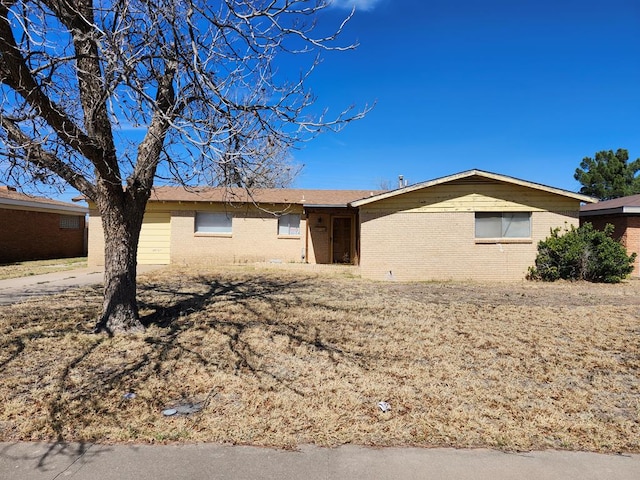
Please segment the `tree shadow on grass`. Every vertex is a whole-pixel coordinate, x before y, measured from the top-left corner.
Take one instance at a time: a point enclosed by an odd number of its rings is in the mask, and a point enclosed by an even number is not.
[[[345,351],[343,347],[330,342],[316,328],[311,330],[302,324],[283,323],[280,314],[290,308],[296,306],[308,305],[313,283],[302,279],[280,279],[272,277],[258,276],[247,279],[228,281],[199,277],[198,282],[202,288],[198,292],[184,293],[169,291],[158,285],[146,285],[141,290],[141,298],[150,298],[140,302],[141,309],[152,311],[141,319],[145,326],[155,325],[166,330],[166,334],[160,338],[148,340],[158,344],[157,358],[166,358],[170,350],[178,348],[191,355],[198,355],[179,342],[180,335],[195,326],[194,321],[190,320],[190,314],[206,311],[209,316],[203,324],[226,337],[228,349],[235,359],[232,365],[218,365],[223,368],[230,367],[235,372],[246,371],[258,378],[267,378],[298,394],[303,395],[298,389],[259,365],[260,353],[242,338],[245,332],[254,327],[268,328],[272,334],[286,337],[291,344],[305,345],[321,352],[325,352],[334,363],[347,360],[357,363],[363,369],[367,363],[356,355]],[[216,314],[216,306],[229,303],[241,308],[241,313],[223,318]],[[172,295],[174,301],[157,303],[153,302],[153,297]],[[336,310],[317,299],[312,306]],[[199,356],[201,364],[212,364],[212,359]]]
[[[292,353],[298,345],[323,354],[335,363],[349,362],[365,370],[366,361],[337,340],[332,341],[316,327],[291,319],[286,312],[292,308],[323,308],[335,315],[344,307],[337,307],[323,297],[314,296],[315,279],[254,276],[238,279],[200,276],[139,284],[139,304],[143,324],[149,329],[130,344],[140,351],[131,351],[126,339],[89,334],[89,327],[80,332],[83,340],[71,351],[67,348],[60,357],[65,364],[56,364],[53,391],[44,398],[42,409],[47,411],[47,430],[54,433],[49,440],[55,442],[41,458],[42,465],[49,455],[71,442],[90,444],[101,441],[100,433],[91,434],[83,427],[99,422],[97,432],[123,432],[124,438],[135,439],[136,433],[126,436],[131,427],[126,424],[134,404],[123,399],[123,393],[143,390],[151,379],[156,386],[163,383],[177,385],[173,365],[190,362],[196,369],[199,364],[207,372],[219,371],[236,376],[249,376],[267,389],[275,385],[301,396],[305,396],[296,383],[296,375],[283,375],[271,359],[271,353],[264,347],[251,342],[247,333],[283,336],[290,343]],[[40,334],[10,340],[14,346],[6,361],[12,363],[29,354],[24,345],[27,339],[41,340]],[[218,355],[205,354],[197,336],[203,336],[214,331],[222,352]],[[146,396],[144,402],[145,414],[159,415],[168,400]],[[73,333],[61,326],[51,331],[61,340]],[[192,383],[184,386],[184,397],[199,385]],[[206,385],[209,399],[212,392],[211,385]]]

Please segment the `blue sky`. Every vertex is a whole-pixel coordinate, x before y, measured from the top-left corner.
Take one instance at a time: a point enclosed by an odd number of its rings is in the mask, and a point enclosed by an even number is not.
[[[345,40],[358,39],[360,46],[353,52],[327,54],[309,84],[318,98],[317,105],[335,113],[351,103],[361,107],[376,102],[374,110],[339,133],[323,134],[293,153],[295,160],[305,166],[293,187],[306,188],[375,189],[385,182],[395,187],[399,173],[413,183],[476,168],[575,191],[581,187],[572,177],[582,158],[601,150],[628,148],[632,160],[640,156],[640,3],[636,0],[518,0],[335,0],[333,8],[323,14],[319,21],[331,23],[347,13],[341,6],[355,5],[357,12],[346,31]]]
[[[360,42],[356,51],[326,52],[308,85],[317,97],[316,107],[337,114],[350,104],[360,108],[375,103],[375,108],[363,119],[350,124],[339,133],[324,133],[293,152],[294,161],[305,166],[292,187],[332,189],[377,189],[384,185],[394,188],[400,174],[411,184],[477,168],[573,191],[581,187],[572,177],[582,158],[603,150],[626,148],[632,160],[640,156],[640,0],[333,0],[333,6],[319,15],[318,28],[335,28],[354,6],[357,12],[344,31],[343,43]],[[278,66],[295,79],[301,67],[298,57]],[[57,197],[67,201],[77,193],[68,191]]]

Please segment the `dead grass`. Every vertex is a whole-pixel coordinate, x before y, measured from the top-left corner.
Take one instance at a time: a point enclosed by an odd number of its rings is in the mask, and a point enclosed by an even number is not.
[[[90,333],[101,304],[100,290],[87,289],[0,308],[0,440],[64,440],[112,442],[209,442],[265,445],[289,448],[305,443],[479,447],[519,450],[555,448],[607,452],[640,452],[640,281],[614,285],[520,283],[511,285],[374,283],[352,278],[271,271],[225,270],[195,272],[172,269],[147,274],[140,287],[141,312],[149,326],[144,335],[114,338]],[[167,407],[204,401],[200,413],[165,417],[160,413]],[[383,414],[376,405],[381,399],[391,404],[391,411]],[[129,391],[137,395],[129,401],[122,396]]]
[[[12,278],[15,278],[69,270],[86,266],[86,257],[71,258],[47,260],[29,261],[6,264],[0,264],[0,280]]]

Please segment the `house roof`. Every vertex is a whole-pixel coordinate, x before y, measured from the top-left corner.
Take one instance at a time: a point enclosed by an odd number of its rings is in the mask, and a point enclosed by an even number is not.
[[[467,178],[476,177],[498,181],[535,189],[562,196],[573,198],[582,202],[591,203],[598,202],[597,198],[591,197],[581,194],[536,183],[519,179],[504,175],[474,169],[459,173],[419,183],[365,198],[350,202],[352,206],[357,207],[418,190],[427,188]]]
[[[596,204],[582,206],[580,210],[580,216],[593,216],[600,215],[623,214],[640,214],[640,194],[637,194],[599,202]]]
[[[24,210],[43,211],[48,211],[67,214],[77,214],[84,215],[89,210],[85,207],[70,203],[55,200],[44,197],[34,196],[19,192],[15,188],[6,186],[0,186],[0,208],[7,208]]]
[[[149,201],[164,202],[222,202],[239,203],[252,202],[264,204],[297,204],[307,206],[347,206],[350,202],[381,193],[379,190],[319,190],[297,189],[256,189],[249,195],[245,189],[237,188],[230,188],[196,187],[190,188],[166,186],[154,187]]]

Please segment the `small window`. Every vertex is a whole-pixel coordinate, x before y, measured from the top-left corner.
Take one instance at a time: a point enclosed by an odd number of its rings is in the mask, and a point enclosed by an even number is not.
[[[475,238],[530,238],[531,234],[531,214],[528,212],[493,212],[489,213],[479,212],[475,214]]]
[[[224,213],[197,212],[195,222],[195,233],[232,234],[232,216]]]
[[[287,214],[279,217],[278,220],[278,235],[289,236],[300,236],[300,215],[292,214]]]
[[[80,216],[60,215],[59,227],[62,229],[80,229]]]

